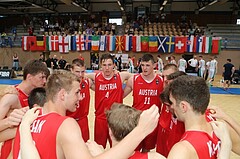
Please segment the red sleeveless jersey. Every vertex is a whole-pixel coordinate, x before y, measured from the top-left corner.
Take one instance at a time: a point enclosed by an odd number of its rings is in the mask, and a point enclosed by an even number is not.
[[[104,73],[100,72],[96,74],[95,79],[95,114],[96,116],[105,118],[105,110],[108,110],[114,102],[121,103],[123,102],[123,94],[122,83],[121,78],[119,73],[115,74],[109,79],[104,78],[103,74]]]
[[[163,80],[161,76],[160,75],[156,75],[156,77],[150,82],[148,82],[142,78],[141,74],[136,74],[138,75],[134,75],[133,84],[133,107],[139,110],[145,110],[149,108],[154,104],[158,106],[160,109],[161,103],[159,96],[160,94],[163,90]]]
[[[90,88],[89,79],[84,79],[80,84],[80,93],[83,98],[83,99],[79,101],[79,106],[75,112],[71,112],[67,111],[66,115],[73,118],[77,120],[77,121],[83,118],[88,116],[89,111],[90,97]]]
[[[199,159],[217,159],[217,155],[220,149],[220,146],[221,142],[213,132],[213,135],[211,136],[206,133],[207,132],[197,131],[186,131],[183,136],[181,140],[182,141],[186,140],[187,141],[193,146],[197,154]]]
[[[2,146],[1,151],[0,159],[4,159],[8,158],[9,155],[12,149],[12,143],[13,139],[8,139],[10,140],[5,141]],[[29,106],[28,101],[28,95],[23,92],[23,91],[16,87],[19,85],[15,85],[15,87],[18,92],[18,98],[22,108],[25,107]]]
[[[58,115],[60,114],[54,113],[50,113],[45,115],[40,116],[35,120],[31,126],[31,131],[33,140],[38,151],[41,159],[57,159],[56,144],[57,133],[59,128],[64,120],[69,117]],[[20,147],[20,135],[18,130],[15,139],[13,150],[13,159],[18,159],[18,156],[20,156],[20,151],[19,153]]]
[[[148,159],[148,153],[140,153],[139,151],[135,151],[134,154],[128,159]]]

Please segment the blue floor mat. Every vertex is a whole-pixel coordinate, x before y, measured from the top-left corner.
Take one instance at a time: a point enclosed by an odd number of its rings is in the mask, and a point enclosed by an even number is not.
[[[225,94],[236,95],[240,95],[240,88],[230,88],[227,90],[222,89],[224,88],[218,87],[210,87],[210,93],[213,94]]]
[[[15,85],[21,83],[22,80],[19,80],[15,79],[17,80],[13,79],[0,79],[0,84],[3,85]]]

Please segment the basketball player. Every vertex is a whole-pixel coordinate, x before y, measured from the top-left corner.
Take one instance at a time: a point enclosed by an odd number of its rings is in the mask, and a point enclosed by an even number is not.
[[[158,62],[158,70],[161,74],[163,70],[163,65],[164,67],[163,62],[163,61],[160,55],[157,56]]]
[[[3,96],[0,102],[0,131],[16,126],[18,126],[21,120],[22,115],[26,112],[25,108],[20,110],[14,111],[15,115],[12,115],[8,117],[6,117],[12,110],[17,109],[23,108],[28,106],[28,95],[34,88],[38,87],[42,87],[45,85],[47,76],[49,75],[49,72],[46,66],[41,62],[37,60],[32,60],[27,63],[24,68],[23,75],[23,80],[20,84],[15,86],[15,87],[18,92],[18,94],[7,94]],[[7,158],[11,156],[11,154],[12,140],[8,140],[4,142],[4,143],[1,150],[1,158]],[[14,117],[14,122],[8,122],[10,121],[10,117]]]
[[[73,117],[78,123],[80,128],[81,128],[82,136],[85,142],[88,140],[89,140],[89,134],[88,117],[90,101],[90,87],[93,86],[92,81],[85,77],[85,72],[86,68],[83,60],[78,59],[74,59],[72,62],[71,72],[81,79],[80,88],[80,95],[82,98],[79,102],[79,106],[75,112],[71,112],[67,111],[67,116]]]
[[[117,103],[114,103],[109,111],[106,112],[107,119],[110,130],[110,136],[112,140],[114,146],[117,144],[127,135],[137,126],[138,121],[140,117],[141,111],[126,105]],[[139,151],[135,151],[134,154],[128,159],[140,159],[138,158],[145,159],[156,159],[156,158],[160,159],[165,158],[159,154],[155,152],[141,153]]]
[[[209,75],[208,76],[209,80],[208,81],[211,86],[212,84],[213,79],[214,81],[214,76],[216,75],[217,71],[217,66],[218,62],[216,60],[217,57],[216,56],[213,58],[211,58],[211,60],[209,64]]]
[[[204,78],[205,70],[205,60],[203,60],[203,58],[200,54],[199,59],[199,63],[198,67],[199,73],[198,71],[198,76]]]
[[[128,81],[124,90],[124,97],[126,97],[132,90],[133,92],[133,107],[137,109],[138,110],[142,110],[142,111],[150,108],[153,104],[157,105],[160,110],[161,104],[161,100],[160,102],[159,96],[163,89],[163,81],[162,77],[154,72],[154,68],[156,67],[156,64],[152,55],[150,54],[144,54],[141,61],[142,73],[132,76]],[[155,148],[157,135],[157,129],[152,133],[145,139],[143,141],[136,150],[141,150],[142,148],[142,152],[147,152]]]
[[[93,158],[87,149],[81,136],[81,132],[78,125],[74,119],[65,116],[66,110],[75,111],[80,99],[79,80],[76,76],[69,72],[63,71],[57,71],[48,77],[46,88],[47,98],[47,102],[41,110],[42,114],[41,116],[34,115],[36,119],[31,126],[31,135],[23,135],[27,132],[30,133],[29,128],[34,118],[30,119],[26,122],[22,123],[20,127],[20,134],[24,137],[21,141],[21,147],[25,142],[25,144],[34,148],[31,138],[34,140],[37,151],[24,150],[24,154],[27,155],[31,158],[37,157],[42,159],[49,158],[53,159],[57,158],[61,159],[65,158],[78,159],[88,159]],[[110,159],[114,156],[115,159],[126,158],[130,156],[135,148],[146,135],[153,131],[157,124],[159,115],[157,106],[153,106],[142,113],[138,124],[136,128],[118,144],[106,152],[94,158]],[[17,133],[14,145],[14,159],[18,158],[22,154],[19,151],[20,146],[19,133]],[[39,110],[35,113],[38,114]]]
[[[185,59],[183,58],[185,57],[183,54],[181,59],[179,59],[178,64],[178,70],[180,71],[187,72],[185,71],[187,67],[187,63]]]
[[[113,68],[115,67],[114,62],[113,56],[109,54],[103,54],[100,60],[100,64],[102,69],[102,71],[98,73],[95,73],[87,74],[87,77],[89,77],[95,85],[93,88],[95,88],[95,120],[94,135],[94,139],[98,144],[103,146],[105,149],[106,145],[108,139],[110,142],[110,139],[108,131],[108,127],[105,114],[105,110],[108,110],[114,102],[122,103],[123,101],[123,93],[122,84],[124,81],[129,79],[129,78],[133,75],[127,72],[118,72]]]
[[[134,64],[132,59],[129,55],[128,60],[128,65],[129,67],[128,72],[130,73],[134,73]]]

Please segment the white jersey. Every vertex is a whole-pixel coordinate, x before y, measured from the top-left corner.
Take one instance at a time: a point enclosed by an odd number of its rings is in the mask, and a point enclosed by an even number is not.
[[[163,62],[161,58],[158,58],[158,69],[161,73],[163,70]]]
[[[201,69],[205,69],[205,60],[201,59],[199,62],[199,68]]]
[[[178,62],[178,67],[179,71],[181,71],[185,72],[186,67],[187,63],[185,59],[181,58]]]
[[[217,65],[217,62],[214,58],[213,60],[211,60],[209,65],[209,69],[215,70]]]
[[[206,68],[209,69],[210,65],[210,61],[209,60],[206,64]]]
[[[189,60],[190,64],[190,66],[195,67],[197,67],[198,62],[197,59],[192,58],[192,59]]]

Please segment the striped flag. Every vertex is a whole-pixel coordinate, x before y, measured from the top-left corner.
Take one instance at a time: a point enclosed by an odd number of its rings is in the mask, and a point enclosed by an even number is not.
[[[212,53],[214,54],[218,54],[221,50],[221,37],[212,37]]]
[[[187,44],[187,52],[193,52],[194,38],[194,36],[192,35],[188,37]]]
[[[92,44],[91,42],[92,47],[92,51],[98,51],[99,49],[99,36],[92,36]]]
[[[135,52],[141,52],[141,36],[132,36],[132,51]]]
[[[22,50],[25,51],[29,51],[30,49],[30,45],[29,36],[23,36],[22,39]]]
[[[72,42],[72,36],[70,35],[65,36],[67,37],[68,41],[68,46],[69,50],[71,50]]]
[[[71,36],[71,49],[72,51],[76,51],[77,49],[76,40],[76,36]]]
[[[205,53],[211,53],[212,45],[212,37],[204,37],[203,41],[204,39],[204,44],[206,45],[203,45],[204,54]]]
[[[125,51],[130,51],[132,46],[132,36],[130,36],[126,35],[125,37],[124,35],[124,45]]]
[[[101,51],[105,51],[106,49],[106,36],[104,35],[103,34],[100,38],[100,46],[99,50]]]
[[[158,52],[158,40],[157,36],[150,36],[149,39],[149,52]]]
[[[196,38],[195,36],[194,45],[194,52],[201,53],[203,52],[203,36],[197,36]]]
[[[107,36],[107,50],[110,51],[114,51],[115,49],[115,42],[116,40],[115,36]]]

